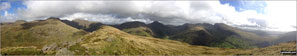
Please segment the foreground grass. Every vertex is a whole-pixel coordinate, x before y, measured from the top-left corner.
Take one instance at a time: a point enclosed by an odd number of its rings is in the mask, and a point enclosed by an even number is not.
[[[37,47],[32,46],[30,47],[15,47],[1,48],[1,54],[4,55],[43,55],[44,54],[41,50],[36,48]]]
[[[277,45],[267,47],[263,48],[257,48],[253,49],[252,53],[256,55],[261,55],[265,54],[266,55],[283,55],[279,52],[282,51],[297,51],[296,47],[297,45],[295,41],[291,41],[293,42],[281,43]]]

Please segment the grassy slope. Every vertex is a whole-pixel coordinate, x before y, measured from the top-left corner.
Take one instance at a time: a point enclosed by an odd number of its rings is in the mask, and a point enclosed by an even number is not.
[[[92,24],[97,22],[88,21],[86,20],[76,19],[72,21],[75,22],[76,22],[80,25],[84,27],[81,29],[86,29],[90,27],[91,23]]]
[[[130,34],[142,36],[151,37],[153,36],[153,34],[152,30],[148,29],[150,28],[142,27],[136,27],[138,28],[133,28],[123,29],[122,31],[126,32]]]
[[[103,26],[98,30],[87,35],[83,38],[82,37],[81,42],[77,43],[77,44],[70,47],[69,49],[73,51],[77,54],[90,54],[95,55],[102,54],[109,55],[107,54],[117,55],[121,54],[137,55],[141,54],[156,55],[161,54],[166,55],[164,54],[173,55],[180,55],[184,54],[185,55],[204,54],[219,54],[223,55],[230,54],[243,54],[245,53],[241,53],[241,51],[237,49],[214,48],[210,47],[200,46],[194,46],[184,43],[176,41],[171,40],[167,40],[154,38],[144,38],[143,36],[139,36],[131,35],[127,33],[121,31],[112,27],[107,26]]]
[[[153,29],[154,32],[155,33],[150,35],[150,29],[142,27],[132,28],[122,29],[123,31],[134,35],[147,36],[151,36],[158,37],[163,36],[162,39],[168,39],[176,40],[184,42],[195,45],[200,45],[217,47],[228,48],[247,48],[262,47],[261,45],[266,46],[270,44],[268,43],[262,43],[265,41],[269,41],[269,39],[265,39],[253,33],[243,31],[239,29],[223,24],[218,23],[217,25],[211,25],[203,24],[198,26],[194,24],[186,24],[184,28],[180,28],[170,31],[172,32],[176,31],[176,33],[170,35],[171,34],[162,34],[167,32],[168,28],[161,24],[161,23],[156,22],[148,25],[152,26],[149,28]],[[159,36],[153,36],[155,35],[161,35]],[[165,36],[165,35],[169,35],[169,36]],[[157,25],[159,27],[156,27]],[[154,25],[155,27],[153,27]]]
[[[35,46],[38,48],[42,48],[44,45],[59,42],[66,41],[70,41],[78,39],[78,37],[83,35],[85,32],[74,28],[65,24],[59,20],[49,19],[50,20],[38,21],[23,23],[19,23],[7,24],[1,25],[1,48],[8,47],[12,47],[29,46]]]
[[[269,39],[262,38],[259,36],[253,33],[243,31],[237,28],[229,26],[225,24],[219,23],[215,24],[214,26],[219,29],[216,29],[220,31],[208,30],[211,31],[212,31],[212,33],[216,39],[215,41],[212,41],[211,46],[216,46],[230,48],[250,48],[261,47],[255,44],[266,42],[264,41],[269,41]],[[222,40],[224,41],[219,41]]]
[[[227,48],[244,48],[242,49],[249,48],[253,48],[256,46],[251,45],[251,41],[250,41],[244,38],[247,36],[242,36],[240,35],[244,33],[238,33],[233,31],[243,32],[239,30],[233,30],[236,29],[226,25],[218,25],[218,27],[213,27],[199,26],[188,24],[187,27],[183,28],[185,29],[176,34],[170,37],[170,39],[176,40],[184,42],[195,45],[200,45],[216,47]],[[212,26],[214,25],[209,25]]]
[[[103,26],[98,30],[96,31],[86,35],[82,38],[80,40],[79,38],[77,43],[66,48],[68,51],[67,52],[73,53],[77,55],[138,55],[142,54],[147,55],[236,55],[240,54],[249,55],[251,54],[256,55],[268,55],[266,54],[279,55],[279,50],[287,50],[291,51],[292,50],[296,50],[296,44],[295,42],[285,43],[278,45],[264,48],[246,49],[248,50],[236,49],[220,48],[201,46],[195,46],[184,43],[177,41],[160,39],[156,38],[146,38],[143,36],[138,36],[129,34],[121,31],[115,28],[108,26]],[[43,52],[38,48],[37,48],[33,46],[31,47],[12,47],[2,48],[1,50],[1,54],[12,54],[16,55],[21,54],[39,55],[48,54]],[[64,52],[66,51],[62,51],[58,50],[60,51],[54,51],[54,53],[57,53]]]
[[[296,42],[292,41],[293,42],[281,43],[277,45],[267,47],[263,48],[257,48],[253,49],[252,53],[256,55],[281,55],[280,51],[282,50],[287,51],[296,51],[297,50],[296,47],[296,45],[297,47]]]
[[[119,30],[115,28],[107,26],[103,26],[98,30],[86,35],[81,39],[79,37],[86,33],[85,32],[74,28],[63,23],[57,20],[50,19],[45,21],[38,21],[26,23],[19,23],[7,24],[1,25],[1,54],[12,54],[16,55],[21,54],[48,54],[40,51],[42,46],[49,44],[60,42],[69,41],[73,41],[79,39],[79,42],[74,45],[70,45],[70,47],[65,47],[71,52],[82,55],[84,54],[93,55],[103,55],[101,54],[110,55],[108,54],[115,55],[136,55],[143,54],[152,55],[156,55],[160,54],[167,55],[211,55],[216,54],[223,55],[246,54],[265,55],[269,54],[274,55],[279,55],[279,50],[296,50],[296,43],[284,43],[279,45],[262,48],[257,48],[249,50],[233,49],[224,48],[220,48],[201,46],[195,46],[185,43],[171,40],[167,40],[155,38],[147,38],[144,36],[138,36],[126,33]],[[245,45],[240,44],[245,43],[242,39],[238,39],[237,36],[231,36],[225,39],[226,41],[221,43],[217,46],[223,46],[227,45],[227,47],[238,47],[234,45],[239,45],[244,47]],[[193,30],[202,31],[200,30],[207,31],[202,28],[197,27],[189,30]],[[235,30],[237,34],[245,34],[236,30]],[[142,28],[136,28],[136,30],[145,30]],[[58,53],[63,52],[59,50],[54,52]],[[135,31],[133,29],[126,31]],[[254,35],[248,33],[247,35]],[[28,27],[24,27],[25,24]],[[229,28],[224,30],[230,30]],[[254,39],[256,38],[251,38]]]
[[[293,32],[290,32],[280,35],[279,38],[278,37],[275,41],[275,43],[279,43],[291,41],[296,41],[296,36],[297,32],[295,31],[291,31]]]
[[[254,33],[248,32],[246,32],[237,28],[229,26],[225,24],[218,24],[218,25],[221,29],[233,32],[236,34],[238,34],[241,38],[250,39],[248,40],[262,41],[268,41],[271,39],[262,38]]]
[[[1,50],[1,54],[4,55],[43,55],[44,53],[39,50],[41,49],[37,49],[37,48],[33,46],[29,46],[27,47],[12,47],[2,48]]]
[[[212,37],[210,33],[206,31],[203,27],[200,27],[196,26],[198,27],[193,27],[188,30],[183,31],[177,34],[170,37],[170,39],[176,40],[184,42],[195,45],[208,45],[213,38]]]

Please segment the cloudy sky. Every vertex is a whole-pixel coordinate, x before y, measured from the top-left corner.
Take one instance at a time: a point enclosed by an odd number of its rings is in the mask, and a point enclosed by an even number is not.
[[[28,21],[44,19],[48,17],[58,17],[62,19],[72,20],[77,19],[82,19],[92,21],[96,21],[101,22],[107,24],[119,24],[124,22],[133,21],[139,21],[147,23],[150,23],[154,21],[160,21],[161,23],[175,25],[181,25],[185,23],[208,23],[212,24],[217,23],[224,23],[232,26],[249,29],[271,30],[274,31],[296,31],[296,1],[246,1],[242,0],[226,1],[222,0],[214,1],[1,1],[0,6],[0,22],[12,22],[16,20],[26,20]]]

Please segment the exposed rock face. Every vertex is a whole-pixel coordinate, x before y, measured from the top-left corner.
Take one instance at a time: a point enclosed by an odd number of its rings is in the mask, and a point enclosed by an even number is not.
[[[74,52],[71,51],[66,48],[63,48],[59,50],[56,52],[56,55],[74,55]]]
[[[56,54],[61,55],[70,54],[74,54],[68,50],[67,49],[71,47],[69,46],[72,46],[76,44],[78,42],[71,41],[73,42],[66,41],[64,42],[56,44],[58,43],[54,43],[49,45],[45,45],[42,49],[41,51],[44,53],[48,54],[52,54],[56,52]],[[58,53],[59,52],[61,53]]]
[[[52,43],[54,44],[46,45],[42,48],[43,53],[44,52],[57,50],[55,49],[58,47],[56,43]]]

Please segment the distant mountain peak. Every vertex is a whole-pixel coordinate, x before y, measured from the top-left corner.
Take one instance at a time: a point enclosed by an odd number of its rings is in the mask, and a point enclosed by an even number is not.
[[[213,24],[207,23],[199,23],[195,25],[208,25],[209,26]]]
[[[148,24],[151,26],[163,27],[167,27],[166,26],[158,21],[153,21],[155,22]]]
[[[154,22],[150,24],[161,24],[164,25],[158,21],[154,21]]]
[[[87,20],[79,19],[73,19],[76,20],[80,20],[85,21]]]
[[[215,23],[214,26],[229,26],[227,24],[221,23]]]
[[[182,25],[192,25],[189,23],[185,23]]]
[[[101,25],[97,31],[112,32],[111,33],[114,31],[117,32],[121,32],[122,34],[122,31],[118,29],[111,26],[103,25],[102,27]]]
[[[60,20],[60,18],[54,17],[51,17],[47,18],[47,20]]]
[[[117,27],[117,28],[122,29],[132,28],[143,27],[147,27],[147,25],[145,23],[137,21],[131,21],[133,22],[129,22],[123,23],[118,26]]]
[[[17,20],[14,22],[19,23],[24,23],[28,21],[23,20]]]
[[[145,23],[137,21],[130,21],[132,22],[127,22],[122,24],[126,24],[129,23],[127,24],[131,23],[140,24],[145,24]]]
[[[80,21],[86,21],[88,20],[78,19],[74,19],[74,21],[78,20],[78,21],[82,20]]]

